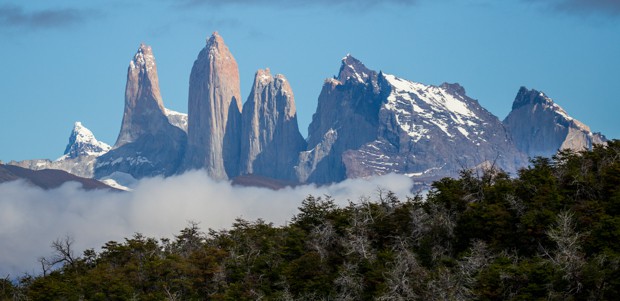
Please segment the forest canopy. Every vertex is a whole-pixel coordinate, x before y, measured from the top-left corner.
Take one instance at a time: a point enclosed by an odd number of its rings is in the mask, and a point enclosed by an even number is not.
[[[120,242],[109,241],[97,252],[93,248],[76,255],[71,236],[53,240],[50,256],[39,259],[41,275],[25,275],[17,279],[0,279],[0,300],[398,300],[614,300],[620,292],[620,140],[614,140],[605,145],[597,145],[590,151],[561,151],[552,158],[533,158],[529,167],[512,176],[493,168],[463,171],[459,178],[445,178],[434,183],[427,195],[400,199],[388,191],[379,191],[375,197],[364,197],[341,208],[328,196],[308,196],[288,225],[276,226],[263,220],[249,221],[238,218],[228,230],[201,229],[199,223],[191,222],[172,239],[147,237],[138,233]]]

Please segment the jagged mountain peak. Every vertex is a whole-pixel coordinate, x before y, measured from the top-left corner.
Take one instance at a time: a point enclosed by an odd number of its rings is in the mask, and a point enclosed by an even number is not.
[[[364,83],[370,78],[372,74],[376,74],[376,72],[369,69],[360,61],[354,57],[350,54],[347,54],[342,60],[342,61],[338,76],[338,80],[343,83],[350,79],[353,79],[358,82]]]
[[[136,53],[133,58],[130,62],[130,68],[133,69],[140,68],[144,68],[148,71],[152,70],[155,65],[155,61],[151,46],[141,43]]]
[[[69,142],[65,149],[64,156],[59,159],[74,158],[79,156],[90,155],[99,156],[109,151],[111,147],[107,144],[97,140],[92,132],[88,128],[84,127],[80,121],[76,121],[74,125],[73,129],[69,138]]]
[[[465,88],[458,83],[449,83],[445,82],[441,84],[440,87],[441,88],[446,89],[444,90],[449,91],[459,95],[466,95],[466,91]]]
[[[523,152],[532,157],[537,156],[549,157],[555,154],[558,150],[565,149],[580,150],[591,149],[594,144],[605,143],[606,139],[603,135],[592,133],[588,126],[570,116],[567,112],[543,92],[521,86],[513,103],[512,110],[502,123],[509,129],[518,148]]]
[[[513,103],[512,108],[513,110],[525,105],[532,104],[548,104],[552,105],[554,103],[552,99],[547,96],[544,92],[533,89],[529,89],[525,86],[521,86]]]
[[[273,76],[272,76],[269,68],[265,68],[265,69],[258,69],[255,75],[255,85],[260,83],[261,84],[266,84],[271,82],[272,80],[273,82]]]
[[[242,113],[241,154],[240,174],[258,174],[264,176],[291,181],[296,181],[295,171],[293,167],[297,162],[299,153],[305,149],[306,143],[298,129],[294,96],[291,88],[284,75],[278,74],[272,77],[270,68],[258,70],[255,74],[255,79],[250,95],[244,105]]]
[[[584,124],[576,120],[572,117],[560,106],[544,93],[544,92],[533,89],[528,89],[522,85],[519,90],[515,99],[512,106],[512,110],[514,110],[527,105],[542,105],[544,110],[549,110],[557,114],[561,118],[568,122],[573,121],[577,125],[589,131],[591,130]]]
[[[210,58],[212,59],[215,57],[219,58],[223,58],[227,60],[234,60],[230,51],[225,43],[223,38],[219,35],[217,31],[216,31],[207,39],[205,48],[207,51]]]
[[[283,74],[277,74],[273,77],[269,68],[256,70],[255,78],[253,88],[253,93],[264,90],[268,88],[272,89],[276,94],[282,94],[286,100],[285,110],[281,113],[285,113],[288,118],[292,118],[296,115],[296,111],[294,99],[294,95],[291,87],[286,78]]]
[[[223,42],[223,38],[219,35],[218,31],[214,31],[211,35],[207,40],[207,45],[214,45],[212,44]]]

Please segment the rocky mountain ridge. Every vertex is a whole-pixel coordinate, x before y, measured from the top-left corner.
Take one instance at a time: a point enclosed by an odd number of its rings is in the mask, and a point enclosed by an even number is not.
[[[160,92],[155,58],[151,47],[141,44],[128,66],[123,119],[117,141],[112,148],[97,141],[92,134],[78,122],[63,157],[56,161],[44,160],[31,160],[9,163],[32,169],[59,168],[82,176],[108,180],[121,179],[125,185],[143,177],[168,176],[194,169],[204,169],[213,179],[226,180],[241,176],[245,179],[276,179],[282,183],[307,183],[326,184],[346,179],[395,173],[404,174],[422,185],[446,176],[456,176],[461,169],[493,165],[513,173],[528,164],[528,156],[549,156],[564,148],[579,150],[607,141],[604,136],[591,132],[589,128],[569,115],[542,92],[520,88],[511,112],[503,122],[485,109],[458,84],[427,85],[372,70],[349,54],[342,59],[338,75],[324,82],[306,139],[299,132],[293,91],[286,77],[280,74],[273,76],[268,68],[256,72],[251,92],[241,107],[238,65],[222,38],[216,31],[207,41],[193,65],[190,77],[188,99],[188,115],[165,108]]]

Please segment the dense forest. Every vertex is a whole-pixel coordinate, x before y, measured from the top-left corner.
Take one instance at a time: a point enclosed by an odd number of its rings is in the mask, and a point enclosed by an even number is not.
[[[427,195],[400,199],[388,191],[378,191],[376,196],[361,198],[341,208],[328,196],[308,196],[288,225],[275,226],[262,220],[250,221],[239,219],[227,230],[201,230],[198,223],[191,223],[172,239],[158,239],[137,234],[120,242],[110,241],[98,252],[93,249],[75,254],[70,236],[53,241],[50,256],[39,259],[42,271],[40,275],[0,280],[0,299],[5,300],[449,300],[616,300],[620,295],[620,140],[615,140],[604,146],[595,146],[593,150],[580,152],[562,151],[552,158],[535,158],[527,168],[512,176],[493,168],[463,171],[458,179],[446,178],[434,183]]]

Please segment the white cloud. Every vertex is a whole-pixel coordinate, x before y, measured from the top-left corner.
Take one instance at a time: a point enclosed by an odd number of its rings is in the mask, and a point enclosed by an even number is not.
[[[81,190],[77,183],[68,183],[57,189],[47,191],[29,186],[22,181],[0,184],[0,276],[16,277],[24,273],[40,274],[37,258],[51,254],[50,243],[68,234],[74,238],[76,249],[81,251],[87,248],[98,248],[110,240],[121,241],[137,232],[156,238],[171,237],[186,226],[189,220],[199,222],[203,231],[209,228],[220,229],[229,227],[238,216],[252,221],[258,218],[280,225],[289,220],[296,212],[302,200],[309,195],[332,195],[340,205],[348,205],[348,200],[357,201],[360,196],[375,196],[378,188],[393,190],[401,198],[410,195],[411,180],[405,176],[391,175],[365,180],[349,180],[329,186],[319,187],[309,185],[275,191],[261,188],[231,186],[228,182],[216,182],[210,179],[202,172],[190,172],[183,175],[167,178],[155,178],[142,180],[132,193]]]

